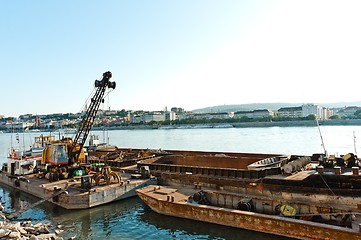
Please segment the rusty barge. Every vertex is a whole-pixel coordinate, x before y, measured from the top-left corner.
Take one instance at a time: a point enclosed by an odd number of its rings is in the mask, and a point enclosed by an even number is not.
[[[136,196],[135,190],[150,184],[154,184],[154,179],[150,179],[146,172],[138,168],[134,163],[138,161],[155,157],[149,154],[145,157],[134,150],[132,155],[122,163],[122,167],[112,167],[104,163],[104,153],[91,153],[89,162],[76,165],[76,167],[66,166],[59,167],[54,170],[53,165],[48,166],[34,163],[35,168],[28,164],[24,165],[21,163],[27,163],[27,160],[10,160],[3,167],[0,173],[0,183],[9,186],[16,190],[25,192],[37,197],[67,209],[82,209],[91,208],[111,202],[131,197]],[[30,169],[24,170],[26,168]]]
[[[89,106],[82,116],[81,123],[73,138],[66,137],[56,140],[54,138],[41,136],[39,150],[42,155],[30,158],[16,157],[17,153],[14,148],[11,152],[7,162],[4,166],[0,174],[0,182],[21,191],[26,192],[40,198],[41,201],[46,200],[67,209],[81,209],[93,207],[136,195],[134,190],[151,182],[151,180],[137,173],[139,169],[112,168],[107,163],[109,156],[102,152],[98,153],[96,149],[92,151],[85,151],[85,144],[96,117],[100,105],[104,100],[104,95],[107,90],[115,89],[117,83],[110,81],[112,73],[109,71],[103,73],[102,79],[94,81],[94,93],[90,99]],[[139,158],[137,154],[124,163],[124,168],[143,158]],[[93,144],[87,149],[101,147],[97,144]],[[87,157],[95,159],[96,163],[87,161]],[[104,161],[98,164],[97,159]]]
[[[122,180],[119,182],[112,180],[110,184],[106,184],[102,181],[99,185],[95,185],[90,176],[86,175],[72,178],[73,179],[65,179],[54,181],[50,181],[44,178],[40,179],[37,174],[29,174],[25,176],[10,176],[3,172],[0,175],[0,183],[11,187],[15,190],[25,192],[32,195],[67,209],[85,209],[94,207],[115,201],[131,197],[136,196],[135,189],[143,187],[151,184],[152,180],[148,179],[132,179],[131,174],[121,173]]]
[[[171,151],[172,154],[142,161],[137,165],[149,168],[151,174],[157,177],[159,187],[150,186],[137,190],[138,196],[152,209],[161,214],[192,219],[224,225],[302,239],[361,239],[360,227],[361,221],[361,177],[358,166],[358,159],[344,157],[326,159],[323,155],[303,156],[287,156],[280,154],[224,153],[208,152]]]
[[[244,200],[243,196],[232,195],[228,193],[209,191],[202,191],[202,196],[208,200],[205,204],[189,200],[201,192],[196,192],[192,194],[184,189],[176,189],[159,186],[148,186],[137,191],[138,195],[151,209],[160,214],[224,225],[278,235],[302,239],[361,239],[361,235],[359,231],[359,227],[353,228],[348,228],[327,224],[280,216],[280,215],[259,213],[252,211],[237,209],[239,201]],[[259,202],[262,208],[266,202]],[[184,195],[183,191],[188,192]]]

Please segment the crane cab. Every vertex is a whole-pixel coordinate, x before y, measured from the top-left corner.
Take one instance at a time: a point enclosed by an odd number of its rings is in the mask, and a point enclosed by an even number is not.
[[[68,163],[68,147],[66,143],[54,143],[56,144],[51,144],[44,148],[42,156],[42,164],[61,165],[69,164]]]
[[[42,164],[57,165],[65,165],[69,164],[69,156],[71,156],[74,154],[69,154],[69,151],[71,151],[69,142],[60,142],[58,143],[53,143],[44,148],[42,156]],[[78,159],[78,162],[85,162],[85,158],[84,149],[81,149],[80,152]],[[77,146],[72,150],[79,150],[79,146]]]

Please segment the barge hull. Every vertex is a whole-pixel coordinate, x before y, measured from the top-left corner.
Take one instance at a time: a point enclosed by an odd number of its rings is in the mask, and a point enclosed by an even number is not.
[[[171,193],[167,197],[154,194],[155,189],[152,185],[136,191],[139,197],[154,211],[160,214],[200,221],[240,228],[283,236],[301,239],[361,239],[360,233],[350,229],[342,227],[334,226],[301,220],[244,211],[226,208],[188,203],[186,200],[188,198],[179,199],[176,192]]]
[[[74,181],[62,180],[51,182],[45,179],[37,179],[36,174],[26,175],[25,179],[20,181],[16,178],[7,176],[5,173],[0,173],[0,183],[8,186],[20,191],[25,192],[41,199],[43,199],[66,209],[85,209],[94,207],[115,201],[131,197],[136,196],[135,190],[146,186],[149,184],[153,184],[152,180],[146,179],[123,181],[119,184],[117,183],[104,186],[98,186],[89,190],[82,189],[79,187],[80,183],[80,179]],[[56,195],[59,191],[60,195]]]

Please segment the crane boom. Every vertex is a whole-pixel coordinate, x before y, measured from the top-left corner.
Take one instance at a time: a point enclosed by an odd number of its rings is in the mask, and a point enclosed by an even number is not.
[[[113,74],[109,71],[103,73],[103,78],[100,80],[95,80],[96,91],[94,95],[91,99],[90,104],[81,122],[78,130],[73,140],[69,154],[69,163],[72,164],[78,161],[79,155],[82,149],[90,131],[92,127],[97,113],[101,102],[105,102],[103,98],[105,93],[106,88],[110,88],[115,89],[116,83],[109,81]]]

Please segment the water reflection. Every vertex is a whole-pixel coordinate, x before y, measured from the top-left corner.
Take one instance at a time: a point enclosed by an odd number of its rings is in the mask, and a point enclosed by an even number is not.
[[[42,214],[42,209],[31,209],[30,210],[31,204],[41,200],[33,196],[11,188],[7,186],[2,186],[1,184],[0,189],[0,194],[1,202],[5,209],[5,213],[9,214],[17,212],[24,209],[29,209],[29,210],[23,213],[18,215],[18,220],[30,219],[34,221],[44,220],[45,218],[44,214]]]
[[[64,226],[63,238],[76,236],[76,239],[171,239],[279,239],[288,239],[239,229],[160,215],[145,207],[138,198],[132,198],[92,209],[69,211],[46,202],[39,205],[35,208],[20,214],[19,219],[29,219],[35,222],[40,221],[50,221],[55,227],[60,224]],[[139,148],[200,150],[207,151],[253,152],[260,153],[275,153],[310,154],[322,151],[317,127],[289,127],[287,128],[258,128],[177,130],[173,131],[158,130],[110,131],[109,135],[110,143],[120,147]],[[331,153],[345,153],[353,151],[353,131],[357,136],[361,134],[361,126],[320,126],[326,142],[327,150]],[[38,201],[36,197],[0,186],[0,199],[7,212],[11,213]],[[6,156],[10,143],[10,134],[0,134],[0,163],[6,162]],[[26,146],[31,143],[26,137]],[[31,139],[40,132],[32,135]]]
[[[270,235],[234,228],[173,217],[161,215],[156,213],[143,204],[139,198],[133,198],[124,200],[91,209],[79,210],[67,210],[50,203],[45,202],[19,215],[17,221],[29,220],[35,222],[46,222],[52,224],[52,229],[56,229],[59,224],[63,226],[64,232],[60,235],[65,239],[72,237],[79,239],[102,239],[107,238],[107,240],[116,239],[223,239],[257,239],[261,240],[270,239],[288,239]],[[5,208],[9,213],[28,207],[39,200],[39,199],[23,192],[15,191],[5,186],[0,186],[0,193],[1,201]]]
[[[290,238],[283,238],[275,235],[265,234],[247,230],[207,223],[186,219],[181,219],[179,218],[161,215],[153,211],[149,208],[145,206],[144,213],[139,216],[143,221],[155,226],[159,229],[163,229],[169,231],[173,236],[178,237],[188,235],[189,239],[194,239],[195,236],[197,240],[198,239],[228,239],[232,240],[241,239],[274,240],[284,239],[285,240]]]

